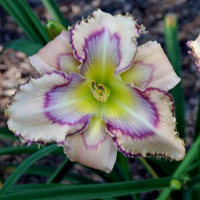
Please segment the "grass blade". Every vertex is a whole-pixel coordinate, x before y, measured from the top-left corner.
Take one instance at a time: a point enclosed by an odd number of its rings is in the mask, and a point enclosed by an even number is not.
[[[14,134],[6,128],[0,127],[0,138],[3,139],[14,140],[18,140],[18,138],[14,136]]]
[[[175,178],[184,177],[185,173],[186,175],[187,173],[198,154],[199,153],[200,139],[200,133],[198,137],[188,152],[185,158],[180,164],[172,176],[172,178]],[[164,190],[157,199],[158,200],[164,200],[168,197],[171,192],[172,191],[168,188]]]
[[[8,188],[14,184],[27,169],[34,163],[41,158],[54,151],[57,149],[57,145],[54,144],[46,147],[38,151],[32,155],[20,164],[16,170],[12,173],[3,185],[0,191],[0,194],[4,194],[8,189]]]
[[[36,42],[40,42],[39,38],[37,38],[37,37],[31,29],[31,28],[28,23],[23,14],[21,13],[20,15],[20,9],[18,9],[15,5],[16,1],[10,2],[10,0],[4,1],[5,0],[1,0],[0,3],[3,7],[13,18],[16,22],[23,30],[29,39]]]
[[[178,33],[177,22],[177,18],[175,14],[167,14],[165,18],[165,30],[164,28],[165,42],[166,48],[169,59],[176,73],[180,78],[181,76],[181,69],[180,54],[178,36],[177,31]],[[177,127],[180,137],[184,138],[185,136],[185,123],[184,104],[184,99],[182,90],[181,85],[181,81],[176,87],[171,90],[171,94],[173,95],[175,103],[176,109]]]
[[[38,146],[36,145],[32,145],[27,147],[27,146],[9,147],[1,148],[0,151],[0,155],[16,155],[28,153],[34,153],[38,151]],[[115,172],[114,174],[114,169],[109,175],[106,173],[102,172],[98,170],[94,170],[90,168],[87,168],[92,172],[98,175],[102,178],[106,180],[104,181],[113,182],[113,181],[115,182],[119,180],[119,179],[115,177],[117,176]],[[54,155],[63,155],[63,151],[62,147],[58,147],[56,148],[58,149],[51,153]],[[73,175],[75,179],[78,179],[80,177],[77,175]],[[80,178],[80,180],[84,181],[84,178]],[[89,182],[88,180],[85,181]],[[69,179],[72,180],[71,178]],[[71,175],[69,176],[71,177]]]
[[[18,39],[16,40],[15,40],[9,43],[6,46],[5,45],[3,50],[11,48],[12,49],[23,52],[24,53],[28,56],[30,56],[37,53],[43,46],[41,43],[37,43],[24,39]]]
[[[52,184],[31,184],[19,185],[13,186],[9,189],[8,193],[15,193],[17,192],[30,190],[34,189],[38,189],[51,188],[55,188],[61,186],[63,186],[63,184],[58,183],[54,183]]]
[[[117,156],[117,160],[122,170],[124,178],[126,179],[124,180],[131,180],[131,177],[129,167],[128,158],[125,157],[122,153],[118,153]]]
[[[7,200],[14,200],[12,199],[19,200],[24,199],[28,200],[32,199],[37,200],[51,200],[55,199],[60,200],[75,200],[96,199],[109,198],[118,196],[122,196],[131,194],[144,192],[158,190],[168,187],[171,179],[169,178],[161,178],[163,179],[147,180],[133,181],[113,183],[101,184],[76,185],[70,186],[72,185],[65,185],[57,187],[45,188],[35,189],[4,195],[0,196],[0,200],[6,199]]]
[[[39,38],[40,36],[40,38],[44,45],[45,44],[49,41],[49,40],[46,34],[45,28],[42,25],[39,19],[38,19],[29,5],[26,1],[16,0],[15,0],[16,4],[18,4],[22,9],[23,13],[26,17],[30,24],[28,25],[31,26],[34,28],[35,32],[36,33]]]
[[[66,158],[63,162],[58,168],[52,175],[48,180],[47,183],[51,183],[60,182],[67,172],[68,172],[72,165],[72,162],[71,162]]]
[[[47,43],[48,42],[48,38],[46,34],[45,30],[40,21],[36,16],[26,1],[17,0],[13,1],[11,0],[7,0],[5,1],[1,0],[0,3],[4,8],[13,18],[23,30],[30,40],[31,40],[37,43],[42,43],[43,45]]]
[[[46,177],[50,177],[55,170],[55,168],[50,166],[40,165],[34,165],[29,168],[28,168],[24,174],[33,175],[37,175]],[[0,166],[0,173],[5,174],[10,174],[19,166],[15,165],[2,165],[4,166]]]
[[[15,155],[27,153],[34,153],[39,151],[38,148],[38,146],[34,145],[30,145],[32,146],[26,146],[10,147],[0,148],[0,155]],[[58,147],[56,151],[52,152],[52,154],[60,155],[64,153],[63,152],[62,147]]]
[[[45,177],[51,177],[53,173],[54,173],[56,169],[54,167],[41,165],[34,165],[29,168],[29,170],[28,168],[24,174],[33,175],[37,175]],[[97,183],[93,180],[88,178],[83,175],[73,173],[69,171],[63,178],[63,179],[71,182],[74,184],[86,184]],[[10,165],[8,166],[4,166],[0,167],[0,173],[12,173],[17,167],[18,166]],[[21,184],[18,190],[18,187],[19,185],[15,186],[12,186],[8,191],[9,193],[14,192],[13,190],[16,190],[16,191],[21,189]],[[15,189],[12,190],[12,187],[13,188]]]
[[[58,3],[57,5],[56,1],[52,0],[47,0],[49,1],[43,0],[42,1],[43,4],[50,14],[53,20],[60,23],[61,24],[66,28],[67,28],[69,24],[68,24],[66,19],[63,16],[60,10],[59,11]]]

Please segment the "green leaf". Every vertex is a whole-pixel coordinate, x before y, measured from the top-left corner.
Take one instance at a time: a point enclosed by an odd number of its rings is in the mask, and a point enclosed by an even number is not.
[[[63,184],[58,183],[55,183],[51,184],[29,184],[21,185],[11,186],[7,193],[9,193],[9,194],[18,192],[23,191],[38,189],[51,188],[55,188],[61,186],[63,186]]]
[[[15,40],[9,43],[5,46],[4,45],[4,50],[7,49],[11,48],[12,49],[23,52],[24,53],[28,56],[30,56],[37,53],[43,46],[41,43],[37,43],[24,39],[19,39]]]
[[[60,10],[59,9],[57,2],[53,0],[47,0],[49,1],[43,0],[42,1],[42,2],[50,14],[53,20],[60,23],[61,24],[66,28],[68,27],[68,23],[64,17],[63,16]]]
[[[3,7],[13,18],[17,23],[23,30],[29,39],[37,43],[42,43],[43,45],[47,43],[49,41],[44,29],[40,21],[36,16],[33,11],[27,3],[26,1],[18,0],[12,1],[14,0],[0,0],[0,3]]]
[[[39,38],[37,38],[37,37],[31,29],[31,28],[28,23],[28,22],[24,16],[21,10],[22,9],[17,8],[15,5],[16,2],[15,1],[11,2],[10,0],[4,1],[5,0],[1,0],[0,3],[3,7],[13,18],[16,22],[23,30],[29,39],[36,42],[40,42]]]
[[[28,168],[24,174],[44,176],[45,177],[51,177],[54,172],[55,172],[56,168],[51,166],[37,165],[33,165],[29,169]],[[88,178],[83,175],[77,174],[74,173],[69,171],[63,178],[63,179],[71,182],[75,184],[83,184],[94,183],[97,182],[93,180]],[[18,166],[11,165],[5,166],[5,165],[0,167],[0,173],[13,172],[17,167]],[[21,190],[21,187],[18,189],[18,186],[14,186],[9,189],[8,191],[9,193],[12,192],[12,188],[14,188],[13,190]]]
[[[194,187],[200,183],[200,174],[198,175],[187,182],[187,185],[189,189],[193,189],[193,187]]]
[[[108,174],[102,171],[93,169],[88,167],[86,167],[88,170],[95,173],[105,180],[105,182],[115,182],[120,181],[120,179],[117,173],[116,166],[115,164],[114,167],[112,171],[110,171],[112,172]]]
[[[123,175],[126,181],[127,180],[131,180],[131,177],[129,167],[128,158],[123,155],[122,153],[118,153],[117,156],[117,160],[121,168]]]
[[[38,146],[36,145],[32,145],[30,146],[26,146],[10,147],[0,148],[0,155],[16,155],[28,153],[34,153],[38,151]],[[117,181],[119,180],[116,174],[115,170],[114,170],[109,174],[105,173],[101,171],[92,169],[93,168],[89,168],[87,169],[94,173],[98,175],[106,181],[109,182]],[[86,182],[91,182],[91,180],[86,180],[86,178],[82,177],[79,175],[75,175],[74,174],[72,178],[72,176],[70,172],[70,181],[74,177],[74,179],[78,180],[79,178],[79,182],[82,181],[83,183],[84,179]],[[57,155],[63,155],[63,151],[62,147],[58,147],[52,154]]]
[[[0,127],[0,138],[3,139],[13,140],[17,140],[18,138],[14,136],[14,134],[6,128]]]
[[[188,170],[190,170],[190,167],[198,155],[199,151],[200,143],[200,133],[198,137],[195,141],[186,155],[186,156],[182,162],[180,164],[172,176],[172,178],[179,178],[184,177],[184,175],[188,173]],[[170,195],[171,191],[169,188],[167,188],[161,193],[157,199],[158,200],[164,200]]]
[[[177,18],[175,14],[169,14],[165,16],[165,21],[164,19],[165,25],[164,33],[165,39],[165,43],[168,56],[171,63],[176,73],[180,78],[181,76],[181,63],[179,46],[178,35]],[[184,99],[182,90],[181,85],[181,81],[176,87],[171,90],[171,93],[173,97],[175,102],[176,112],[177,123],[177,127],[180,137],[184,138],[185,136],[185,126]]]
[[[11,194],[4,195],[0,196],[0,200],[11,200],[15,199],[16,200],[20,200],[24,199],[28,200],[32,199],[37,200],[51,200],[55,199],[60,200],[75,200],[96,199],[109,198],[118,196],[122,196],[131,194],[144,192],[158,190],[168,187],[171,179],[169,178],[160,178],[162,179],[148,180],[133,181],[125,182],[112,183],[100,184],[76,185],[66,185],[47,188],[43,185],[44,188],[36,189],[31,189]]]
[[[193,189],[196,191],[200,191],[200,184],[196,185],[195,185]]]
[[[151,157],[153,158],[149,157],[151,158],[146,158],[146,160],[150,165],[158,174],[158,176],[162,177],[171,176],[174,172],[174,168],[176,168],[178,163],[180,162],[174,161],[165,160],[164,158],[160,158],[158,159]]]
[[[66,158],[63,162],[58,168],[52,175],[48,180],[47,183],[51,183],[60,182],[63,178],[65,175],[69,170],[73,164]]]
[[[44,177],[48,177],[52,175],[52,174],[55,170],[55,168],[50,166],[40,165],[35,165],[31,166],[29,169],[28,168],[24,174],[44,176]],[[0,166],[0,173],[5,174],[9,174],[10,172],[10,174],[19,166],[15,165],[2,165],[4,166]]]
[[[38,18],[37,18],[32,9],[27,2],[28,1],[14,0],[16,1],[16,5],[17,3],[23,11],[23,15],[24,14],[26,18],[29,22],[30,24],[28,25],[33,27],[36,34],[40,37],[42,42],[44,43],[42,44],[46,44],[49,40],[47,35],[46,34],[45,28],[43,26]]]
[[[12,173],[3,185],[0,191],[0,194],[4,194],[8,189],[8,188],[14,184],[27,169],[34,163],[41,158],[56,150],[57,149],[57,145],[54,144],[46,147],[40,150],[39,150],[24,161],[20,164],[16,170]]]
[[[15,155],[27,153],[34,153],[39,151],[39,150],[38,146],[34,145],[30,145],[32,146],[26,146],[10,147],[0,148],[0,155]],[[52,154],[54,154],[58,155],[63,154],[63,152],[62,147],[58,147],[56,151],[52,152]]]

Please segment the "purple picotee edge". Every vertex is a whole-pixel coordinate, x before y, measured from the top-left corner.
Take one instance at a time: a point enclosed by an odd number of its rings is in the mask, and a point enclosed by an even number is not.
[[[135,88],[139,93],[140,94],[144,94],[145,97],[145,93],[149,91],[153,91],[155,90],[161,93],[162,93],[169,98],[169,99],[172,103],[172,107],[171,110],[173,118],[175,115],[175,111],[174,113],[175,109],[175,105],[174,100],[171,94],[165,91],[158,88],[150,87],[148,88],[143,91],[139,90],[140,89]],[[148,101],[150,101],[152,106],[156,109],[154,110],[157,110],[156,106],[153,102],[152,103],[148,97],[146,97]],[[157,112],[158,114],[158,111]],[[158,116],[159,118],[159,115]]]
[[[192,48],[190,49],[192,50],[187,52],[192,55],[195,59],[195,64],[198,72],[200,72],[200,64],[198,64],[198,63],[200,59],[200,57],[196,54],[194,49],[190,44],[195,41],[189,41],[185,44],[190,48]]]
[[[14,98],[16,95],[20,90],[21,86],[23,86],[29,83],[32,77],[29,77],[27,81],[24,83],[17,86],[15,91],[13,95],[11,95],[11,96],[7,105],[6,104],[6,109],[4,110],[6,110],[11,106],[13,101],[14,101]],[[34,78],[37,79],[41,78],[41,75],[38,75]]]
[[[120,130],[122,133],[123,134],[132,138],[133,139],[141,139],[153,136],[154,135],[156,135],[151,131],[139,131],[143,134],[138,135],[133,133],[131,133],[127,131],[122,130],[120,126],[118,127],[113,127],[113,123],[109,120],[107,120],[106,123],[106,129],[111,133],[114,135],[113,130]],[[156,129],[158,127],[160,120],[157,108],[155,104],[156,103],[151,102],[151,101],[148,95],[147,97],[146,91],[149,89],[142,91],[136,88],[133,89],[138,93],[138,94],[140,97],[144,99],[148,102],[155,112],[154,117],[155,115],[155,119],[153,121],[153,125]]]
[[[173,98],[171,94],[165,91],[158,88],[155,88],[152,87],[148,88],[144,91],[151,91],[155,90],[162,93],[167,96],[172,103],[172,107],[171,111],[173,116],[175,115],[174,110],[175,112],[175,103]]]
[[[69,76],[65,75],[64,77],[67,81],[68,82],[60,85],[57,85],[52,88],[52,89],[45,93],[44,102],[44,108],[50,107],[49,106],[49,104],[51,100],[49,94],[53,92],[59,88],[65,87],[71,84],[73,80],[76,80],[80,82],[83,82],[84,80],[81,76],[75,73],[73,73]],[[56,119],[56,117],[52,116],[51,112],[45,112],[45,116],[49,119],[54,123],[57,123],[62,126],[68,124],[66,125],[70,125],[70,126],[78,124],[84,122],[82,121],[86,121],[84,123],[89,120],[91,116],[90,115],[86,115],[82,117],[81,118],[81,119],[74,123],[66,122],[61,121],[63,120]],[[56,72],[59,74],[60,74],[60,72]]]
[[[113,130],[115,131],[120,130],[122,134],[123,135],[131,137],[133,140],[137,139],[141,140],[142,139],[147,138],[154,135],[155,134],[151,131],[138,131],[143,134],[138,135],[134,133],[135,134],[130,134],[130,132],[122,130],[121,128],[115,128],[110,124],[112,123],[108,122],[106,124],[106,128],[111,134],[115,135],[113,131]]]
[[[146,96],[146,93],[149,91],[153,91],[155,90],[162,93],[167,96],[172,103],[171,111],[172,113],[173,118],[174,116],[174,111],[175,107],[174,103],[173,98],[170,94],[157,88],[148,88],[144,91],[143,92],[138,89],[135,89],[141,97],[145,98],[150,104],[156,112],[156,118],[153,125],[157,128],[159,124],[160,121],[158,111],[155,104],[152,102],[150,100],[148,96]],[[125,132],[119,127],[113,127],[112,123],[108,120],[106,123],[106,127],[109,132],[114,135],[113,130],[120,130],[123,134],[128,136],[132,138],[133,139],[141,139],[149,137],[151,137],[155,134],[153,132],[149,131],[148,131],[144,134],[142,134],[139,136],[135,134],[131,134],[125,131]]]
[[[42,146],[45,145],[53,143],[55,143],[59,146],[63,146],[65,143],[65,139],[64,141],[60,141],[56,142],[57,141],[45,142],[40,140],[36,141],[27,139],[29,140],[25,140],[23,136],[21,135],[23,134],[19,134],[15,133],[14,136],[17,137],[21,138],[24,142],[22,143],[24,144],[28,146],[29,146],[33,144],[42,145]]]
[[[156,103],[154,103],[151,101],[149,95],[148,97],[146,93],[149,89],[149,88],[143,91],[139,90],[140,89],[135,88],[135,90],[138,94],[139,96],[140,94],[140,97],[146,100],[151,106],[155,112],[155,115],[156,119],[154,119],[154,124],[153,124],[157,129],[158,123],[159,125],[160,120],[157,108],[155,104]]]
[[[16,136],[14,137],[18,137],[22,139],[27,146],[29,146],[33,144],[45,145],[48,144],[55,143],[59,146],[64,146],[66,139],[66,138],[71,136],[77,134],[81,133],[87,129],[90,123],[91,120],[91,118],[87,124],[85,123],[83,127],[81,128],[83,129],[80,129],[73,133],[71,133],[65,136],[65,139],[62,141],[57,141],[45,142],[40,140],[36,141],[32,140],[25,140],[25,138],[21,135],[23,134],[16,134],[18,133],[13,134]]]
[[[82,63],[83,63],[80,69],[80,73],[83,75],[87,69],[85,68],[88,66],[83,65],[85,64],[87,60],[87,55],[88,57],[86,49],[88,48],[88,43],[94,38],[102,36],[105,32],[106,30],[107,29],[103,28],[102,29],[95,32],[90,35],[89,36],[85,41],[84,47],[83,49],[85,57],[84,58],[82,61]],[[116,32],[115,34],[111,35],[109,34],[110,41],[113,41],[111,40],[116,39],[117,41],[117,48],[118,46],[117,50],[118,58],[118,63],[117,67],[118,66],[120,65],[122,56],[120,50],[120,38]]]
[[[80,25],[81,23],[81,21],[78,21],[77,23],[72,26],[69,30],[69,35],[71,47],[74,52],[74,54],[78,61],[79,59],[80,63],[82,61],[81,57],[77,54],[77,51],[73,42],[73,38],[72,40],[73,34],[74,36],[73,30],[75,30],[76,25]]]
[[[69,29],[70,41],[71,47],[74,52],[75,57],[83,64],[79,67],[81,68],[85,61],[86,61],[87,57],[86,47],[85,47],[87,44],[87,40],[89,40],[96,35],[97,35],[101,32],[103,32],[105,31],[105,27],[102,28],[102,29],[95,32],[90,35],[89,36],[86,40],[85,38],[85,43],[82,49],[82,50],[84,53],[84,55],[80,56],[77,51],[75,46],[74,43],[73,39],[74,31],[75,30],[77,25],[80,25],[82,21],[80,21],[75,24]],[[137,50],[137,42],[133,40],[131,40],[135,45],[136,49],[135,54],[134,54],[132,59],[129,65],[126,66],[119,70],[118,70],[116,66],[115,74],[118,74],[123,72],[127,70],[133,65],[135,57]],[[122,56],[120,50],[120,36],[116,33],[115,33],[109,38],[116,37],[117,37],[119,46],[118,51],[120,61],[118,65],[119,66],[121,62]],[[136,25],[137,33],[139,28],[138,26],[137,26]],[[93,17],[92,13],[89,17]],[[139,35],[141,34],[140,32]]]
[[[29,83],[31,79],[32,79],[34,78],[30,77],[29,78],[25,83],[21,84],[18,86],[17,87],[15,92],[11,97],[9,102],[6,107],[6,110],[11,106],[13,101],[14,101],[14,98],[16,95],[20,90],[20,88]],[[59,72],[55,70],[54,70],[51,72],[45,73],[44,76],[46,75],[50,75],[54,73],[60,74],[61,76],[61,73],[64,78],[65,76],[65,74],[61,72]],[[38,79],[43,77],[39,74],[40,75],[38,75],[33,79]]]
[[[56,123],[60,125],[61,126],[67,125],[72,126],[76,126],[78,124],[82,124],[81,128],[77,130],[74,132],[69,133],[67,136],[69,136],[83,132],[89,126],[91,118],[91,115],[89,114],[82,117],[77,121],[73,123],[67,122],[63,122],[61,118],[61,120],[56,119],[56,117],[52,116],[51,112],[45,112],[45,116],[50,120],[51,120],[52,123]],[[50,93],[56,90],[57,88],[64,87],[68,86],[73,80],[81,82],[85,81],[84,80],[80,75],[75,73],[71,73],[71,75],[65,75],[64,78],[67,79],[68,82],[64,84],[55,86],[49,91],[45,94],[44,102],[44,106],[46,109],[49,105],[50,100],[49,96],[49,92]],[[62,76],[62,72],[55,71],[59,74],[60,72],[61,74]]]
[[[70,76],[64,72],[55,70],[53,70],[53,71],[45,73],[45,74],[42,76],[47,75],[57,74],[61,76],[65,79],[68,80]]]
[[[117,147],[119,151],[123,154],[125,154],[123,155],[127,157],[134,158],[141,157],[142,155],[141,153],[133,154],[135,153],[128,152],[123,149],[122,148],[117,141],[116,137],[113,138],[114,143]],[[152,153],[148,153],[147,152],[146,157],[157,156],[161,156],[170,160],[174,160],[168,156],[164,155],[166,154],[159,153],[151,154]]]
[[[136,157],[143,156],[140,154],[134,154],[130,152],[125,151],[119,144],[117,140],[117,138],[115,134],[113,133],[111,127],[110,129],[108,122],[106,126],[106,127],[109,132],[113,135],[113,140],[115,144],[118,148],[120,152],[122,152],[125,156],[130,157]],[[170,94],[165,91],[161,90],[157,88],[148,88],[143,92],[140,91],[140,93],[143,93],[147,91],[151,91],[155,90],[162,93],[167,96],[172,103],[172,109],[171,107],[172,116],[174,116],[175,105],[174,102],[173,98]],[[143,135],[140,137],[133,137],[129,134],[124,134],[132,138],[133,139],[143,139],[149,137],[153,137],[154,135],[154,133],[153,132],[149,132],[148,135]],[[170,160],[172,160],[173,159],[169,157],[164,154],[160,153],[150,154],[152,153],[147,153],[146,157],[153,156],[161,156]],[[116,130],[118,129],[114,128],[112,128]]]
[[[57,141],[59,142],[54,141],[50,142],[47,143],[43,141],[25,140],[21,133],[15,133],[17,132],[14,130],[15,131],[10,130],[13,132],[15,132],[14,135],[17,137],[21,138],[24,142],[25,145],[26,143],[29,147],[31,144],[35,144],[44,145],[56,142],[57,144],[58,146],[63,145],[65,144],[65,140],[63,141]],[[82,77],[75,73],[72,73],[71,76],[68,75],[63,72],[54,70],[54,71],[46,73],[43,76],[55,74],[57,74],[61,76],[68,81],[72,79],[72,75],[75,79],[79,78],[77,76],[81,77],[83,79]],[[89,125],[91,118],[91,117],[89,114],[87,117],[87,123],[84,123],[84,124],[81,129],[80,129],[73,133],[71,133],[65,137],[75,134],[77,134],[85,130]],[[15,93],[11,98],[10,102],[7,107],[7,110],[14,100],[15,95],[20,91],[20,87],[25,85],[29,83],[31,79],[30,77],[29,80],[23,84],[20,85],[15,92]],[[43,77],[39,76],[34,79],[37,79],[41,78]],[[85,115],[84,117],[86,117]]]

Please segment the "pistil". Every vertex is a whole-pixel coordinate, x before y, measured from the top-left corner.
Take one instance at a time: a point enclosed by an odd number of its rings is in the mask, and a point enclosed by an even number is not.
[[[99,83],[97,85],[94,80],[90,83],[92,84],[89,84],[90,90],[93,95],[98,101],[102,102],[106,102],[108,99],[110,95],[110,91],[109,87],[108,87],[104,85]]]

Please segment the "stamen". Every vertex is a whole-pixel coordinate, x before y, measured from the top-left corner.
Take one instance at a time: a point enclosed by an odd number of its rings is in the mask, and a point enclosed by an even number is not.
[[[97,85],[93,79],[90,85],[89,85],[91,92],[96,99],[101,102],[105,102],[107,101],[110,94],[110,89],[106,86],[102,84],[98,83]]]

